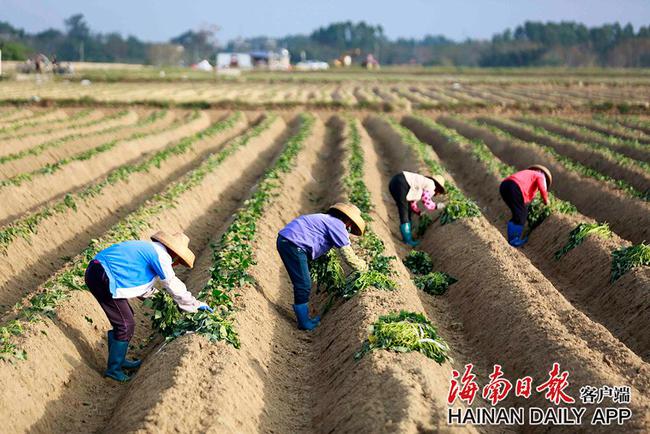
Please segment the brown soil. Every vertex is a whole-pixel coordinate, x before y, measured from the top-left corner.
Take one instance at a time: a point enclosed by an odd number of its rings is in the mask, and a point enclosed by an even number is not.
[[[534,162],[546,165],[552,172],[554,176],[553,190],[561,198],[569,201],[575,205],[582,214],[590,216],[599,221],[609,223],[613,230],[622,237],[635,243],[650,239],[650,204],[639,199],[633,198],[627,194],[595,179],[583,176],[574,171],[568,170],[554,157],[546,153],[533,143],[526,143],[501,139],[490,132],[453,119],[442,117],[439,122],[455,129],[466,137],[481,139],[489,146],[494,154],[508,164],[521,169],[527,167]],[[521,139],[533,141],[535,137],[521,135]]]
[[[216,151],[245,128],[246,122],[242,119],[235,127],[193,145],[193,151],[172,157],[146,173],[132,174],[128,180],[106,187],[101,193],[78,203],[77,209],[69,209],[63,213],[57,214],[43,221],[35,228],[35,232],[28,240],[21,237],[14,240],[0,258],[0,300],[1,312],[14,304],[44,281],[65,263],[65,258],[73,256],[87,245],[90,239],[98,237],[120,219],[137,208],[140,204],[201,163],[206,156]],[[283,122],[279,120],[272,130],[278,133],[283,127]]]
[[[590,130],[605,134],[625,140],[636,141],[641,143],[650,144],[650,138],[646,137],[640,130],[632,130],[622,127],[611,128],[583,120],[570,120],[575,124],[590,129]],[[646,161],[650,160],[650,151],[646,151],[641,155],[645,155]],[[597,142],[602,144],[609,145],[605,139]],[[624,147],[625,146],[617,147],[617,148],[621,153]]]
[[[594,322],[573,306],[529,260],[522,251],[510,248],[497,230],[481,217],[461,220],[448,225],[431,227],[423,240],[422,248],[432,255],[436,269],[447,272],[459,279],[442,297],[435,297],[429,316],[442,311],[462,334],[462,342],[455,341],[455,334],[445,335],[453,347],[468,348],[472,351],[470,360],[479,364],[484,372],[491,372],[493,363],[501,363],[507,376],[515,378],[531,375],[537,383],[546,378],[553,362],[558,362],[571,373],[570,393],[577,398],[580,387],[586,384],[629,384],[636,388],[636,419],[626,428],[643,430],[648,427],[650,372],[649,366],[623,345],[602,326]],[[394,172],[413,166],[413,157],[404,151],[397,136],[386,135],[381,141],[386,152],[382,161],[392,162],[392,171],[384,177],[385,183]],[[524,402],[517,400],[517,405],[545,407],[549,405],[540,394]],[[469,174],[458,173],[459,181]],[[397,221],[394,210],[391,220]],[[524,427],[526,433],[534,427]],[[464,180],[458,185],[465,188]],[[562,427],[556,427],[556,431],[563,431]]]
[[[581,222],[594,222],[581,215],[567,215],[557,214],[550,217],[530,235],[530,240],[521,250],[531,261],[567,299],[594,320],[602,324],[629,347],[647,361],[650,357],[650,330],[643,326],[643,315],[631,315],[630,312],[643,312],[650,309],[650,268],[632,270],[634,278],[610,284],[611,251],[630,244],[614,234],[610,239],[592,237],[559,261],[554,258],[555,253],[566,244],[569,232]],[[503,233],[507,222],[510,218],[510,212],[499,195],[500,176],[491,172],[480,162],[472,156],[470,146],[457,146],[413,118],[407,118],[403,121],[420,139],[430,143],[459,181],[459,186],[479,204],[487,218]],[[525,154],[516,148],[505,147],[504,153],[525,160]],[[533,160],[517,161],[516,167],[526,167]],[[556,176],[553,187],[560,184],[561,180]],[[610,299],[610,303],[602,304],[603,299]],[[599,195],[589,198],[595,202]]]
[[[12,143],[7,143],[8,147],[3,149],[2,154],[6,155],[13,154],[36,147],[42,144],[51,143],[63,139],[63,144],[48,149],[37,155],[29,155],[17,160],[9,161],[0,165],[0,176],[6,178],[11,177],[23,172],[30,172],[46,164],[55,162],[63,157],[72,155],[77,152],[96,146],[101,143],[116,139],[127,137],[129,133],[133,133],[139,119],[138,112],[130,111],[127,115],[114,120],[107,121],[87,127],[50,133],[39,136],[31,136],[16,140]],[[100,132],[115,127],[123,127],[104,135]],[[67,139],[74,134],[74,140]]]
[[[76,290],[58,309],[58,318],[28,325],[27,334],[18,344],[27,351],[28,360],[14,365],[3,364],[0,374],[0,399],[4,404],[0,410],[2,420],[6,421],[5,428],[11,432],[96,432],[106,427],[123,395],[138,389],[140,382],[154,380],[153,388],[136,397],[137,406],[160,399],[166,385],[178,378],[178,372],[183,366],[155,366],[171,346],[150,354],[140,372],[129,385],[120,385],[111,380],[102,378],[101,374],[105,368],[105,332],[109,327],[105,316],[90,293]],[[185,230],[191,238],[190,248],[199,253],[200,260],[193,272],[180,275],[188,282],[193,282],[194,273],[206,274],[206,259],[210,254],[208,243],[214,233],[222,230],[230,215],[248,194],[250,189],[278,150],[280,143],[263,134],[232,155],[214,172],[208,175],[201,184],[183,195],[176,208],[167,210],[151,221],[151,227],[142,233],[143,240],[161,227],[171,231]],[[131,344],[146,343],[145,338],[149,330],[148,321],[136,300],[133,304],[138,322],[136,337]],[[174,402],[180,408],[188,406],[187,402]],[[193,370],[186,368],[186,372],[193,376]],[[198,338],[204,346],[207,341]],[[130,431],[136,425],[127,425]],[[199,289],[189,284],[189,289]]]
[[[537,141],[552,147],[560,153],[598,171],[608,175],[616,179],[623,179],[640,191],[643,192],[650,190],[650,175],[646,171],[639,167],[634,165],[628,165],[624,166],[615,160],[601,153],[585,144],[574,142],[558,140],[541,136],[537,134],[532,134],[506,124],[501,123],[494,119],[482,119],[501,128],[524,140]],[[535,120],[530,120],[531,125],[532,124],[560,134],[571,136],[564,133],[564,129],[543,121]]]
[[[88,160],[72,162],[53,174],[37,176],[19,186],[9,186],[0,189],[6,204],[11,204],[11,206],[0,206],[0,221],[6,222],[10,218],[35,208],[55,198],[75,190],[104,175],[114,168],[137,161],[146,153],[159,150],[168,144],[206,128],[211,123],[208,115],[202,112],[198,119],[183,124],[172,130],[156,134],[156,125],[151,125],[146,129],[154,134],[140,139],[122,142],[109,151],[98,154]]]

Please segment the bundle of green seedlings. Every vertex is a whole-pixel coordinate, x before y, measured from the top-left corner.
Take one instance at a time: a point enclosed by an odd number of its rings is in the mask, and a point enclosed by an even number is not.
[[[384,349],[402,353],[415,351],[419,352],[441,364],[450,359],[448,355],[449,348],[447,344],[438,334],[437,330],[427,318],[422,314],[404,311],[397,312],[382,316],[369,327],[369,336],[361,348],[354,356],[355,360],[359,360],[368,353],[376,349]]]
[[[330,295],[325,307],[325,312],[330,308],[335,298],[348,299],[369,287],[385,290],[392,290],[396,288],[396,283],[390,278],[394,273],[390,262],[396,258],[383,255],[385,248],[383,241],[371,230],[368,224],[364,235],[354,242],[359,248],[368,265],[368,270],[364,272],[353,271],[346,278],[337,253],[331,251],[314,261],[310,265],[312,279],[316,281],[319,287],[325,287]],[[347,125],[349,134],[347,142],[350,149],[350,156],[348,160],[348,174],[343,178],[349,200],[359,208],[365,221],[369,223],[372,219],[369,214],[372,209],[370,194],[363,179],[364,157],[361,145],[361,138],[355,119],[347,119]]]
[[[481,215],[480,209],[476,203],[467,197],[454,185],[448,181],[445,181],[446,199],[446,205],[441,214],[440,221],[441,225],[447,224],[463,218],[477,217]],[[404,143],[408,145],[425,164],[432,174],[444,176],[446,171],[442,165],[437,161],[430,157],[430,148],[416,137],[413,132],[403,126],[391,118],[385,118],[401,138]],[[417,229],[417,233],[423,233],[428,225],[432,223],[431,219],[425,219]]]
[[[34,176],[47,175],[57,172],[63,167],[75,161],[85,161],[97,155],[108,151],[114,148],[118,143],[123,142],[140,139],[152,135],[157,134],[174,129],[182,124],[191,122],[199,117],[199,112],[193,112],[184,119],[176,121],[163,129],[146,132],[137,132],[122,140],[114,139],[72,156],[63,158],[53,163],[49,163],[38,169],[29,172],[21,173],[9,178],[4,179],[0,181],[0,188],[11,185],[20,186],[23,182],[32,180]],[[148,118],[138,126],[143,126],[156,120],[155,113]]]
[[[0,229],[0,251],[6,251],[7,246],[19,236],[29,240],[30,236],[38,231],[38,227],[41,222],[52,216],[66,211],[70,209],[77,210],[77,202],[98,196],[104,188],[126,180],[134,173],[145,173],[154,167],[160,168],[162,163],[173,156],[180,155],[192,150],[194,144],[200,140],[207,138],[233,127],[242,116],[242,112],[237,112],[225,119],[214,123],[207,128],[183,139],[155,153],[148,159],[136,164],[123,165],[109,173],[104,179],[77,192],[67,194],[60,200],[50,205],[46,205],[40,209],[5,226]],[[268,118],[263,123],[265,127],[273,118]]]
[[[289,172],[295,165],[295,161],[313,127],[314,119],[311,115],[302,114],[299,130],[290,138],[273,166],[266,172],[252,196],[246,201],[244,207],[237,212],[233,221],[223,234],[219,242],[212,245],[212,265],[209,279],[197,297],[217,310],[215,314],[202,311],[192,314],[179,311],[170,295],[160,291],[146,304],[153,309],[153,325],[168,341],[190,332],[204,334],[210,341],[225,340],[239,349],[240,342],[230,322],[223,320],[233,308],[233,298],[239,295],[236,290],[249,283],[255,283],[249,271],[250,267],[255,264],[253,247],[253,243],[257,230],[257,224],[269,202],[276,196],[282,185],[281,175]]]
[[[149,229],[152,218],[165,210],[175,207],[181,195],[197,186],[227,158],[269,127],[272,117],[261,123],[204,160],[200,166],[188,173],[184,177],[170,185],[165,191],[156,194],[136,210],[115,225],[100,239],[92,239],[87,247],[62,271],[46,282],[42,291],[29,297],[22,306],[17,306],[17,318],[3,326],[12,333],[0,333],[0,357],[19,357],[24,354],[10,339],[22,333],[21,322],[31,322],[38,321],[45,317],[55,318],[57,306],[68,297],[70,291],[87,289],[84,283],[84,275],[87,264],[93,259],[98,252],[118,242],[139,238],[144,231]],[[154,320],[162,334],[166,337],[173,335],[188,322],[196,326],[199,332],[207,335],[212,339],[224,339],[234,345],[238,345],[238,339],[231,324],[219,310],[213,314],[206,312],[181,316],[169,296],[165,302],[158,305],[153,314]],[[287,164],[283,159],[283,167]]]
[[[428,253],[420,251],[411,251],[403,261],[406,267],[415,275],[414,280],[416,287],[431,295],[440,295],[444,294],[450,285],[459,281],[445,272],[433,272],[433,261]]]
[[[627,247],[623,247],[612,252],[611,283],[617,280],[630,270],[636,267],[650,265],[650,245],[643,243]]]
[[[621,179],[617,179],[604,174],[573,159],[561,154],[552,147],[538,142],[525,142],[518,139],[513,135],[507,131],[498,129],[499,135],[510,140],[526,144],[535,146],[541,150],[554,158],[567,169],[602,182],[609,184],[612,188],[619,189],[631,197],[646,201],[650,201],[650,190],[643,192],[638,190],[626,181]],[[538,136],[545,137],[549,136],[548,131],[536,125],[520,124],[516,124],[502,120],[499,121],[510,124],[516,127]]]
[[[587,236],[592,235],[598,236],[604,238],[610,238],[612,233],[607,223],[600,224],[598,223],[580,223],[570,232],[567,244],[557,251],[555,254],[556,261],[560,259],[567,254],[567,253],[581,244]]]
[[[21,159],[27,156],[36,156],[48,149],[56,148],[70,141],[82,138],[91,137],[96,135],[105,134],[125,128],[121,125],[118,125],[90,133],[73,133],[60,138],[44,142],[36,146],[17,152],[5,155],[0,157],[0,164],[4,164],[10,161]],[[84,128],[96,124],[118,119],[127,115],[130,111],[124,110],[110,116],[92,121],[83,125]],[[69,128],[72,130],[81,128],[83,126],[77,126]],[[153,118],[156,113],[149,117]]]

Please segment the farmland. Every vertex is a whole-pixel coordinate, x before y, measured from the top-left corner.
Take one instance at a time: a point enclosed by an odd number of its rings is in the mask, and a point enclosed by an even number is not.
[[[134,71],[113,76],[89,75],[89,81],[0,80],[0,353],[0,415],[6,432],[434,432],[438,430],[505,432],[509,427],[448,427],[446,421],[450,374],[471,363],[482,386],[497,362],[511,381],[530,375],[536,385],[546,380],[554,361],[571,374],[567,392],[577,400],[584,385],[630,385],[632,418],[624,429],[641,432],[650,430],[650,146],[650,76],[643,72],[631,77],[595,71],[584,76],[540,70],[529,75],[404,72],[253,75],[233,80],[165,77]],[[145,362],[125,386],[104,378],[107,322],[103,311],[85,287],[82,273],[96,252],[123,239],[146,238],[160,229],[187,232],[197,259],[194,269],[178,271],[189,290],[218,309],[208,333],[184,333],[207,313],[171,325],[155,315],[169,307],[161,296],[152,303],[131,302],[138,322],[131,351]],[[296,330],[291,285],[275,249],[277,231],[297,215],[322,211],[336,201],[353,201],[369,218],[369,234],[355,246],[384,279],[349,291],[330,288],[324,271],[312,293],[312,305],[325,313],[320,326],[311,333]],[[397,211],[387,189],[391,176],[403,170],[444,175],[449,206],[423,232],[419,249],[431,258],[421,275],[402,261],[411,251],[400,239]],[[523,249],[511,249],[503,235],[510,215],[498,192],[502,178],[533,163],[545,164],[553,173],[551,207],[530,213],[537,224]],[[401,352],[378,349],[360,352],[381,316],[402,311],[424,314],[448,349],[438,362],[423,351]],[[526,400],[510,395],[501,405],[547,408],[550,404],[540,392]],[[432,271],[452,278],[443,286],[424,278]],[[486,405],[479,395],[473,406]]]

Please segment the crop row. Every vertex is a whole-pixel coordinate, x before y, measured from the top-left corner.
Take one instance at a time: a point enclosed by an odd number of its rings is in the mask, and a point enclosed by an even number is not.
[[[86,137],[90,134],[82,133],[71,134],[41,143],[36,146],[12,153],[4,155],[0,157],[0,164],[4,164],[8,162],[20,159],[30,155],[34,156],[40,154],[48,149],[58,147],[67,142],[77,139]],[[102,124],[123,118],[130,112],[127,110],[122,110],[111,115],[82,124],[66,128],[66,132],[88,127],[102,123]],[[92,134],[108,133],[124,127],[119,125],[99,130],[101,131]]]
[[[622,179],[614,178],[599,171],[590,166],[581,163],[575,159],[565,156],[551,146],[545,144],[541,141],[528,141],[524,143],[529,143],[540,148],[546,153],[552,156],[569,170],[574,171],[583,176],[595,179],[623,192],[632,198],[639,199],[646,201],[650,201],[650,191],[642,192],[626,181]],[[542,137],[546,136],[552,139],[544,129],[536,127],[530,127],[520,124],[516,125],[503,119],[499,119],[498,123],[487,124],[486,122],[480,121],[476,124],[487,128],[496,135],[503,138],[514,141],[520,141],[512,132],[500,127],[507,126],[519,128]]]
[[[635,252],[645,252],[648,248],[643,242],[636,246],[622,246],[612,252],[611,280],[614,281],[621,277],[624,273],[636,267],[650,265],[650,256],[642,254],[635,256]],[[576,207],[569,202],[556,198],[553,193],[549,192],[550,206],[542,206],[538,197],[531,205],[531,211],[528,217],[529,225],[533,228],[539,225],[546,218],[553,213],[572,215],[577,213]],[[611,237],[611,230],[604,224],[598,223],[580,222],[567,236],[567,244],[560,250],[556,251],[556,260],[560,258],[573,248],[577,247],[588,235]],[[500,177],[504,178],[517,171],[514,167],[508,165],[497,159],[486,144],[480,139],[469,140],[474,157],[485,164],[487,168]],[[446,136],[450,140],[460,146],[467,140],[456,132],[426,118],[419,118],[419,120],[431,128]],[[586,171],[576,163],[570,165],[565,163],[562,159],[558,158],[568,170],[573,170],[588,177],[591,171]],[[491,126],[487,126],[492,132],[506,138],[511,139],[508,134]]]
[[[314,119],[311,115],[303,114],[300,118],[300,125],[297,131],[288,141],[277,159],[264,175],[253,194],[237,212],[218,243],[212,246],[212,265],[210,269],[210,278],[197,297],[216,309],[216,313],[200,312],[192,314],[179,312],[169,294],[159,292],[149,303],[153,310],[153,327],[169,340],[174,339],[189,332],[204,334],[210,341],[225,340],[238,348],[240,344],[239,339],[231,323],[227,318],[234,305],[233,298],[237,295],[235,291],[246,283],[254,283],[248,268],[255,264],[253,253],[253,242],[256,235],[257,223],[268,204],[282,187],[281,174],[289,172],[294,167],[296,159],[312,129]],[[238,146],[242,146],[251,138],[259,134],[268,127],[273,120],[267,119],[252,130],[250,135],[238,142]],[[227,153],[232,153],[236,148],[231,147]]]
[[[136,173],[145,173],[154,167],[158,167],[170,157],[188,152],[192,149],[192,145],[199,140],[212,136],[219,132],[232,127],[242,116],[239,111],[224,120],[216,122],[207,128],[166,147],[152,155],[143,161],[133,164],[124,165],[112,171],[103,179],[98,182],[88,186],[77,192],[67,194],[59,201],[46,205],[37,211],[12,222],[0,229],[0,249],[4,249],[19,236],[28,240],[30,236],[38,230],[38,225],[46,219],[69,209],[77,209],[78,202],[87,200],[98,195],[107,187],[127,180],[132,175]]]
[[[184,119],[180,119],[162,129],[145,132],[137,132],[122,140],[110,140],[78,154],[63,158],[53,163],[48,164],[36,170],[19,174],[6,179],[0,180],[0,188],[10,185],[20,186],[24,181],[30,181],[36,176],[52,174],[71,162],[88,160],[97,155],[109,151],[122,141],[126,141],[140,139],[155,134],[171,130],[185,123],[190,122],[198,118],[198,112],[193,112]],[[153,123],[165,115],[161,111],[153,113],[138,124],[139,127],[144,127]]]
[[[185,175],[179,180],[170,185],[162,192],[155,195],[136,210],[116,224],[99,239],[95,239],[60,272],[46,282],[40,292],[29,297],[18,306],[14,313],[18,319],[12,321],[0,331],[3,336],[0,342],[0,354],[21,354],[10,341],[10,336],[19,334],[22,329],[21,323],[38,320],[42,315],[51,316],[55,315],[57,305],[68,296],[69,291],[84,289],[83,278],[85,267],[90,259],[100,250],[112,244],[140,236],[141,231],[147,228],[151,219],[162,211],[173,207],[178,197],[198,184],[221,164],[224,159],[268,127],[269,121],[263,121],[255,128],[229,144],[222,150],[206,158],[200,166]],[[115,172],[113,177],[82,192],[76,197],[69,196],[68,203],[60,203],[48,214],[39,216],[41,220],[56,212],[60,212],[67,207],[74,207],[74,199],[95,195],[109,184],[125,179],[129,174],[141,171],[145,171],[174,155],[186,152],[190,149],[193,143],[230,127],[242,115],[238,113],[224,121],[215,123],[211,127],[183,140],[177,144],[157,153],[154,157],[141,165],[124,167]],[[30,225],[23,225],[7,236],[14,237]]]

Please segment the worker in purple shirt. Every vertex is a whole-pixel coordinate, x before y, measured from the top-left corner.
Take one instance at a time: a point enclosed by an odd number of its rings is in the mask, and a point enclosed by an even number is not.
[[[363,235],[365,228],[365,223],[358,208],[354,205],[343,203],[338,203],[330,207],[327,213],[303,215],[295,219],[278,232],[277,249],[287,271],[294,288],[294,303],[293,307],[297,318],[298,328],[302,330],[311,330],[319,325],[320,317],[309,318],[308,302],[312,284],[308,264],[310,260],[314,260],[326,253],[332,248],[337,248],[348,264],[357,271],[367,271],[367,263],[355,254],[350,244],[349,233],[359,236]]]

